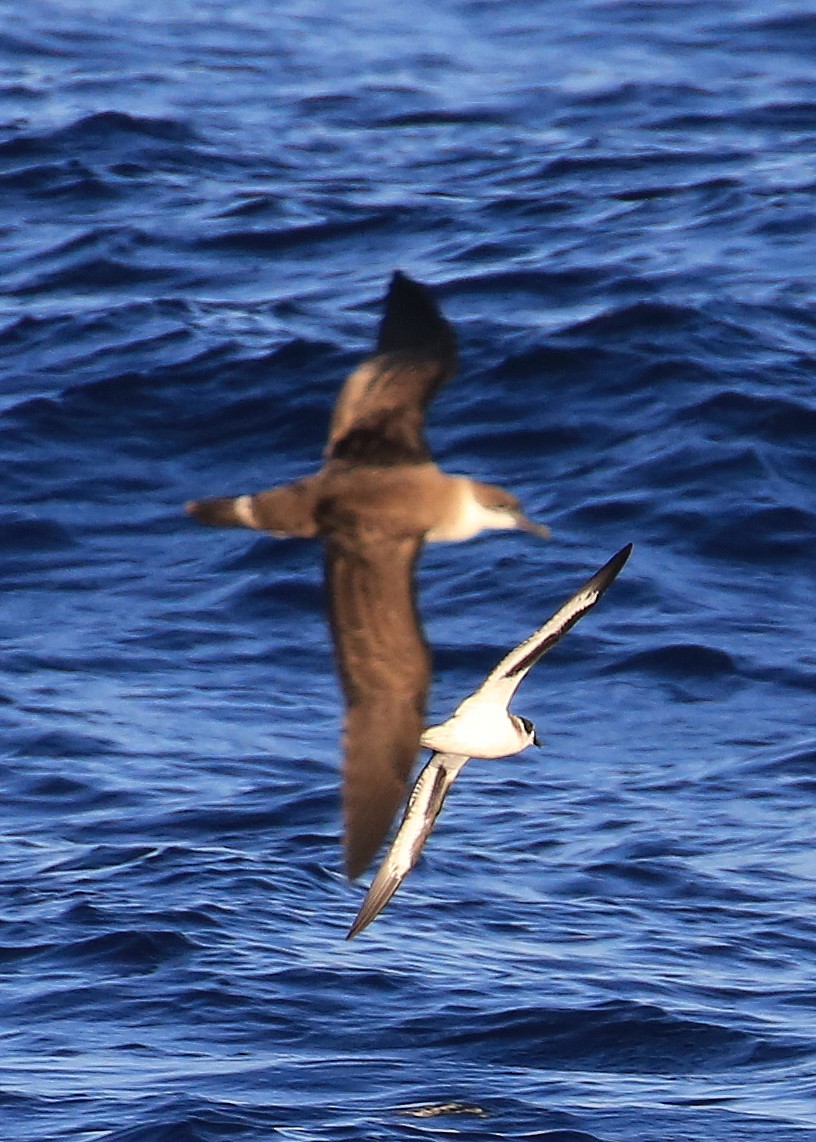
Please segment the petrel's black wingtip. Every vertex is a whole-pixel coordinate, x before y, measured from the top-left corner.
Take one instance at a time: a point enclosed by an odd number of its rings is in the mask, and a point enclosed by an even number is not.
[[[605,563],[592,578],[587,587],[593,586],[602,591],[613,582],[628,560],[633,550],[634,544],[630,542],[623,547]]]
[[[345,938],[347,942],[362,932],[382,911],[392,898],[402,882],[404,876],[393,877],[381,869],[375,877],[361,906]]]
[[[622,568],[628,560],[634,548],[634,542],[629,542],[614,555],[609,563],[617,566],[618,570]]]

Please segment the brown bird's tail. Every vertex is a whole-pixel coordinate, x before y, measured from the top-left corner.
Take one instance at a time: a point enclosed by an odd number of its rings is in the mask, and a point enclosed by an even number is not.
[[[186,511],[202,524],[225,527],[244,527],[267,532],[273,536],[310,538],[318,534],[318,525],[315,517],[321,486],[321,476],[306,478],[287,485],[250,495],[211,498],[187,502]]]
[[[201,523],[213,526],[228,527],[254,527],[246,502],[250,497],[220,497],[188,502],[185,506],[186,512]]]

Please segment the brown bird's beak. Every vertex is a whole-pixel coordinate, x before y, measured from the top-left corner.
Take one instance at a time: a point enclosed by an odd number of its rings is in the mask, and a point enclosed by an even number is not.
[[[540,524],[526,517],[523,513],[519,513],[517,517],[517,525],[519,529],[524,530],[543,539],[549,539],[552,533],[550,528],[544,524]]]

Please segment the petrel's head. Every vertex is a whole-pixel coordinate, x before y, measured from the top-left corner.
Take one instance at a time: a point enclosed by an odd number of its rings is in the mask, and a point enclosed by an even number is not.
[[[518,720],[522,727],[528,738],[526,745],[533,745],[540,747],[541,743],[538,739],[534,723],[530,720],[522,716],[518,716]]]

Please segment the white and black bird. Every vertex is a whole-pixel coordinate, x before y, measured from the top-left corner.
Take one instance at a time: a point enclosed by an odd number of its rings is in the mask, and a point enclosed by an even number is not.
[[[316,538],[324,541],[329,613],[341,683],[346,700],[343,796],[346,870],[351,878],[360,874],[375,856],[403,799],[418,752],[431,673],[430,656],[415,604],[414,570],[424,542],[465,540],[487,529],[521,529],[545,538],[550,529],[527,518],[516,496],[500,487],[444,472],[433,462],[424,434],[424,410],[442,384],[454,374],[457,356],[455,334],[426,287],[397,271],[391,281],[374,351],[346,379],[333,410],[323,466],[315,473],[297,481],[253,494],[190,501],[186,510],[203,524],[256,529],[278,537]]]
[[[508,706],[519,684],[539,659],[564,636],[577,621],[593,607],[624,566],[632,550],[632,544],[627,544],[595,574],[550,618],[529,637],[507,654],[476,691],[463,701],[448,721],[425,729],[421,739],[422,745],[435,751],[421,772],[410,795],[400,827],[346,937],[350,939],[361,932],[383,909],[416,863],[439,814],[448,791],[466,763],[472,758],[494,759],[513,755],[538,742],[535,727],[530,720],[509,712]]]

